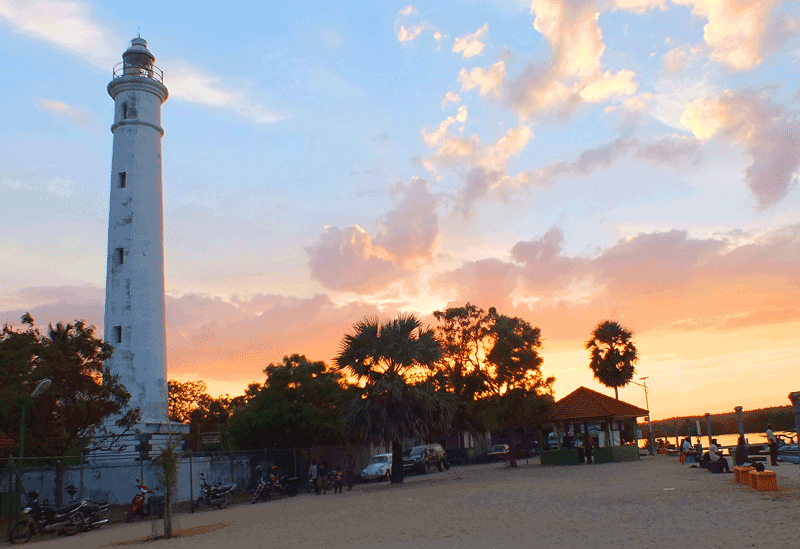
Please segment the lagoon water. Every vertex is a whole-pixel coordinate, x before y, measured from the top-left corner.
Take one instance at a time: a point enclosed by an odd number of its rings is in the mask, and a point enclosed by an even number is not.
[[[713,435],[712,433],[712,438],[716,438],[720,447],[725,447],[736,446],[739,434],[727,434]],[[750,445],[767,444],[766,436],[764,432],[758,433],[745,433],[745,438]],[[701,435],[700,441],[704,448],[708,448],[708,437],[705,435]],[[675,444],[675,436],[670,436],[668,440],[671,444]],[[692,444],[696,443],[697,437],[692,434]],[[679,440],[683,439],[685,435],[679,433]],[[640,440],[640,446],[642,445]]]

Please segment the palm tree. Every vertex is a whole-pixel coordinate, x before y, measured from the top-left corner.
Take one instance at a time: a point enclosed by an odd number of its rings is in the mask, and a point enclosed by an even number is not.
[[[632,338],[634,334],[615,321],[606,320],[598,324],[592,332],[592,337],[585,345],[587,350],[590,350],[591,358],[590,367],[594,373],[594,377],[604,385],[615,389],[615,397],[618,401],[618,388],[626,386],[636,373],[634,365],[638,360],[638,352]]]
[[[361,394],[345,405],[343,417],[346,429],[352,434],[363,440],[390,442],[392,446],[392,482],[403,482],[402,443],[404,438],[426,438],[433,433],[447,429],[452,421],[454,405],[452,397],[448,394],[436,391],[429,376],[443,353],[432,329],[424,327],[414,314],[405,314],[382,324],[374,317],[367,317],[355,324],[353,333],[345,335],[338,355],[334,360],[337,368],[349,370],[363,387]]]

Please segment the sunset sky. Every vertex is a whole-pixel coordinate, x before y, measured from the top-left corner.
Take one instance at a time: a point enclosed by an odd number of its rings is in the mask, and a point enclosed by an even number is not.
[[[179,2],[0,1],[0,321],[19,325],[20,315],[29,310],[39,325],[84,318],[102,331],[113,107],[106,90],[113,68],[140,28],[171,92],[162,110],[169,377],[205,381],[211,394],[241,394],[249,381],[263,381],[263,367],[292,352],[331,363],[343,335],[364,315],[390,316],[411,310],[433,324],[432,312],[468,302],[525,319],[543,330],[543,373],[556,376],[557,399],[581,385],[614,395],[592,378],[584,343],[599,320],[615,319],[633,331],[640,356],[636,375],[647,377],[653,419],[790,404],[786,394],[800,388],[800,5],[790,0],[587,0],[375,2],[228,2],[211,11]],[[644,390],[631,384],[619,397],[644,408]]]

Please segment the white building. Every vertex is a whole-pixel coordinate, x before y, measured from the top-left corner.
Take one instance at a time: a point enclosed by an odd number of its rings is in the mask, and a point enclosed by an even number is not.
[[[117,374],[132,396],[129,406],[141,408],[142,413],[142,432],[160,432],[166,420],[168,400],[166,360],[163,203],[161,141],[164,131],[161,125],[161,106],[168,96],[161,70],[154,65],[155,58],[143,38],[133,38],[130,47],[123,54],[123,62],[116,66],[107,89],[115,104],[113,126],[113,148],[111,173],[104,331],[106,340],[115,347],[113,357],[105,364],[113,374]]]

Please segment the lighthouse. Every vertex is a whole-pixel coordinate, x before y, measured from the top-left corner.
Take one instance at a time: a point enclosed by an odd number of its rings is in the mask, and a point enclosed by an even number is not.
[[[130,407],[139,407],[142,413],[142,427],[149,431],[166,422],[168,399],[166,364],[166,346],[162,161],[161,141],[164,133],[161,123],[161,107],[168,97],[168,91],[163,82],[163,73],[155,64],[155,57],[148,49],[145,39],[136,37],[122,56],[123,61],[114,68],[112,80],[106,88],[114,101],[113,146],[111,169],[104,330],[105,338],[115,349],[112,357],[105,365],[131,393]]]

